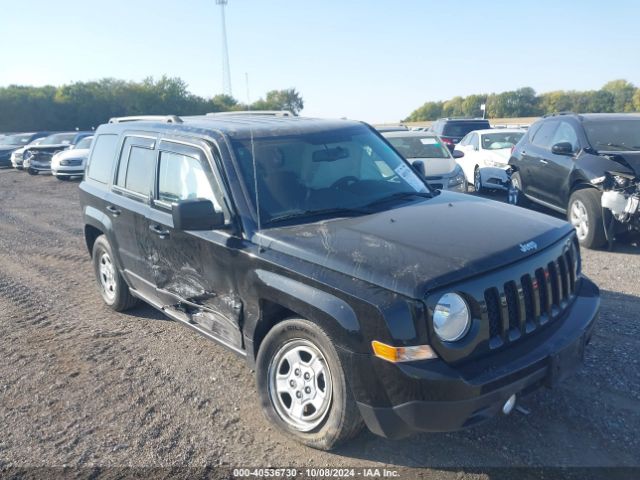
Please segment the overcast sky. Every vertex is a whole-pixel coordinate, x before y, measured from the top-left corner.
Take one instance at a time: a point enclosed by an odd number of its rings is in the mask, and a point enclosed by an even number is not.
[[[226,12],[233,96],[247,102],[247,74],[251,102],[272,89],[296,87],[305,100],[304,116],[345,117],[373,122],[398,121],[427,100],[442,100],[457,95],[497,92],[529,85],[539,92],[561,89],[597,89],[610,79],[624,78],[640,86],[640,1],[557,0],[509,1],[447,0],[230,0]],[[109,0],[97,2],[74,0],[0,0],[0,84],[52,85],[110,77],[133,80],[164,75],[183,77],[193,93],[209,97],[222,92],[220,10],[213,0]]]

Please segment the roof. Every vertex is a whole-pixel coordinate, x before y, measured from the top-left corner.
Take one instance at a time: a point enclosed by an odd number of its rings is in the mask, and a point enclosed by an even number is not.
[[[575,117],[582,121],[607,120],[636,120],[640,119],[640,114],[636,113],[585,113],[563,112],[557,112],[559,113],[546,114],[543,118],[554,118],[565,116]]]
[[[494,128],[490,129],[486,129],[474,130],[473,133],[483,134],[498,133],[524,133],[525,131],[524,129],[520,128]]]
[[[438,120],[440,120],[450,122],[467,122],[488,123],[490,119],[474,118],[442,118]]]
[[[241,138],[290,135],[327,131],[347,127],[364,126],[362,122],[347,120],[335,120],[288,116],[250,115],[232,116],[204,116],[189,116],[181,117],[182,123],[157,120],[128,121],[108,124],[108,130],[115,131],[126,129],[184,132],[188,131],[198,134],[209,134],[215,132],[220,132],[231,137]]]
[[[425,138],[429,137],[434,139],[438,135],[432,132],[424,131],[406,130],[408,131],[397,131],[381,132],[382,135],[387,138],[393,138],[414,137]]]

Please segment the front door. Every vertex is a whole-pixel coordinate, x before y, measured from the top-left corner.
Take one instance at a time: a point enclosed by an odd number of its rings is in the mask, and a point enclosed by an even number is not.
[[[229,221],[229,212],[225,210],[220,179],[209,146],[195,142],[191,145],[164,140],[160,142],[156,187],[152,204],[148,216],[153,277],[157,297],[164,305],[177,309],[189,316],[190,321],[232,347],[241,348],[241,332],[242,304],[237,294],[236,279],[238,274],[234,260],[237,252],[233,247],[234,239],[227,229],[207,231],[179,231],[173,228],[172,204],[186,199],[205,198],[212,201],[216,210],[225,212],[225,219]]]
[[[551,153],[547,158],[548,162],[541,171],[541,183],[548,192],[549,196],[548,202],[560,208],[567,209],[566,191],[571,172],[574,166],[574,159],[573,155],[559,155]],[[579,145],[578,136],[573,126],[568,121],[560,121],[558,126],[551,141],[551,146],[563,142],[567,142],[571,144],[573,153],[579,151]]]

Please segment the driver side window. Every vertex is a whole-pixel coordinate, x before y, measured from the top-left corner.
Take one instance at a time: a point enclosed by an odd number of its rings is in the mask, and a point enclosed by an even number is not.
[[[201,159],[183,154],[163,151],[160,156],[158,176],[158,200],[168,203],[174,203],[182,200],[204,198],[212,201],[216,210],[222,210],[212,187],[215,183],[208,166]]]
[[[556,131],[551,144],[552,145],[563,142],[567,142],[571,144],[574,152],[579,148],[579,144],[577,135],[573,127],[568,123],[564,121],[561,121]]]

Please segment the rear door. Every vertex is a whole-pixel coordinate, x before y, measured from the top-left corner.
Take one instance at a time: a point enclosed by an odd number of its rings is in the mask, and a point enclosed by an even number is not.
[[[125,275],[131,286],[147,295],[153,293],[152,274],[149,261],[149,251],[148,247],[149,229],[147,218],[151,200],[157,152],[156,148],[156,137],[152,135],[134,134],[126,134],[124,137],[110,195],[106,203],[107,212],[112,218],[113,228],[117,242],[118,256]]]
[[[156,185],[152,207],[148,214],[148,230],[151,234],[149,255],[156,295],[164,305],[173,306],[188,314],[191,323],[212,334],[224,343],[234,348],[241,348],[241,334],[240,325],[242,307],[236,286],[237,251],[231,246],[236,243],[229,229],[206,231],[178,231],[173,228],[172,204],[186,199],[205,198],[212,201],[217,211],[223,211],[227,222],[230,218],[224,199],[221,178],[210,146],[197,140],[192,144],[170,139],[160,141]]]

